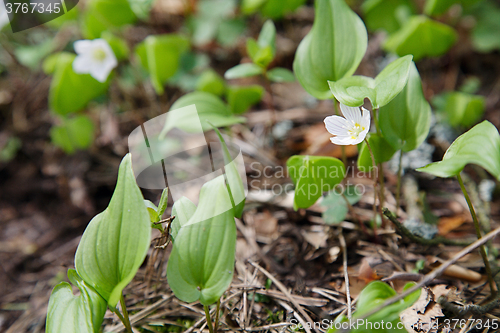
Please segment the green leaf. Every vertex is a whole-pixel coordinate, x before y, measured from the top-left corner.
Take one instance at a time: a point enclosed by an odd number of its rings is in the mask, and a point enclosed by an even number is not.
[[[268,79],[274,82],[293,82],[295,81],[295,77],[292,71],[289,70],[284,68],[277,67],[268,71],[267,74]]]
[[[121,27],[125,25],[134,23],[137,19],[127,0],[91,0],[86,3],[86,9],[83,21],[82,33],[86,39],[95,39],[100,37],[102,32],[106,30],[112,30]]]
[[[386,139],[382,135],[375,133],[369,133],[367,139],[372,149],[376,165],[390,160],[396,151]],[[369,150],[365,143],[363,142],[360,149],[357,162],[358,167],[360,171],[368,172],[373,168],[373,164]]]
[[[462,2],[460,1],[462,0],[426,0],[425,6],[424,9],[424,13],[429,16],[435,16],[440,15],[447,11],[453,4]]]
[[[275,48],[276,38],[276,29],[274,24],[272,20],[267,20],[264,24],[259,35],[257,42],[258,46],[262,49],[268,47],[272,48],[271,49],[272,55],[274,58],[276,51],[276,46]]]
[[[162,192],[158,206],[158,214],[160,218],[164,213],[167,208],[168,204],[168,195],[169,191],[167,186]]]
[[[259,75],[263,73],[263,69],[257,65],[252,63],[244,63],[231,68],[227,71],[226,72],[224,76],[227,79],[232,79],[248,77]]]
[[[100,328],[106,311],[106,301],[92,288],[85,283],[78,275],[74,269],[68,269],[68,277],[73,284],[77,286],[80,292],[78,296],[73,295],[72,289],[70,284],[66,282],[62,282],[55,286],[51,294],[49,301],[46,323],[46,331],[52,333],[96,333],[100,332]]]
[[[154,203],[149,200],[144,200],[144,203],[146,207],[150,217],[150,221],[152,222],[152,227],[157,229],[157,225],[154,225],[153,223],[160,221],[160,217],[158,214],[158,208]]]
[[[78,246],[75,257],[75,265],[78,273],[86,283],[94,288],[108,303],[111,308],[116,307],[125,286],[132,280],[145,258],[150,244],[150,217],[143,200],[141,192],[137,186],[132,168],[131,155],[127,154],[123,159],[120,165],[116,187],[108,207],[105,211],[95,216],[87,227]]]
[[[323,212],[322,217],[326,224],[335,224],[344,221],[345,218],[348,212],[348,207],[346,202],[343,196],[335,191],[331,191],[331,192],[327,194],[321,203],[321,205],[327,208],[325,212]],[[353,205],[358,202],[362,198],[362,194],[358,193],[355,186],[347,186],[343,194],[344,194],[349,204]]]
[[[315,19],[312,29],[300,43],[295,56],[293,67],[297,79],[307,92],[319,99],[326,99],[331,98],[327,80],[336,81],[353,74],[364,56],[367,46],[367,32],[362,20],[349,8],[343,0],[317,0],[315,4]]]
[[[429,132],[431,116],[431,109],[429,104],[426,100],[423,93],[421,81],[416,67],[413,63],[410,67],[409,79],[406,86],[392,101],[379,109],[379,120],[380,128],[387,141],[393,148],[397,150],[401,149],[406,152],[416,149],[426,138]]]
[[[145,21],[149,18],[149,14],[154,3],[154,0],[128,0],[132,10],[136,16],[140,19]]]
[[[14,53],[18,61],[23,65],[30,68],[33,72],[37,70],[43,58],[47,56],[53,51],[56,45],[53,39],[49,39],[34,45],[20,45],[15,48]]]
[[[155,90],[160,96],[165,91],[163,86],[170,78],[174,76],[179,68],[181,55],[189,49],[189,40],[183,36],[175,34],[167,34],[163,35],[150,35],[141,43],[136,48],[136,53],[140,59],[142,66],[149,72],[152,83]]]
[[[252,85],[248,86],[229,86],[227,90],[227,100],[232,113],[235,114],[241,114],[245,112],[253,105],[261,101],[262,97],[264,93],[264,88],[259,85]]]
[[[236,158],[233,159],[229,151],[224,139],[221,134],[219,130],[214,126],[213,128],[217,135],[221,144],[223,157],[224,161],[224,167],[227,186],[231,199],[234,211],[234,217],[241,218],[243,211],[245,203],[246,197],[246,193],[244,185],[241,177],[247,175],[241,175],[238,171],[238,167]]]
[[[488,121],[483,121],[456,139],[447,150],[442,161],[429,164],[427,166],[417,169],[417,171],[424,172],[440,177],[450,177],[458,175],[466,165],[470,163],[478,165],[484,168],[496,178],[500,181],[500,136],[495,126]]]
[[[245,118],[233,116],[227,105],[219,98],[217,96],[204,92],[194,92],[185,95],[177,100],[171,107],[170,110],[176,110],[188,106],[195,105],[203,131],[211,130],[211,127],[208,122],[217,127],[222,127],[245,122]],[[167,114],[167,119],[164,127],[160,135],[160,139],[164,137],[170,130],[176,127],[188,132],[197,132],[199,129],[199,124],[196,119],[195,122],[189,115],[185,116],[181,111]]]
[[[94,126],[91,120],[87,116],[81,115],[83,116],[78,116],[68,119],[64,119],[62,124],[51,128],[50,134],[53,144],[63,149],[66,153],[71,154],[80,149],[86,149],[92,144],[94,136]]]
[[[207,92],[213,94],[217,96],[221,96],[225,93],[226,89],[225,82],[221,76],[217,74],[214,70],[208,69],[202,73],[197,82],[196,86],[196,90],[201,91]]]
[[[107,41],[116,57],[118,61],[124,60],[128,58],[129,56],[130,51],[127,44],[125,40],[112,34],[112,33],[108,31],[104,31],[101,36],[101,38],[105,39]]]
[[[221,44],[221,46],[230,48],[237,44],[237,40],[244,34],[246,29],[246,25],[245,21],[241,18],[237,18],[231,19],[224,20],[220,22],[216,37],[217,41]]]
[[[204,184],[200,192],[199,206],[189,220],[181,227],[176,236],[173,248],[167,265],[167,277],[169,285],[176,296],[186,302],[193,302],[198,300],[204,305],[209,305],[215,303],[227,289],[232,281],[234,268],[236,241],[236,230],[232,206],[223,176],[222,175]]]
[[[403,299],[388,306],[379,311],[365,320],[365,324],[350,331],[353,333],[405,333],[408,331],[403,327],[401,327],[401,322],[399,316],[400,312],[407,308],[417,301],[422,291],[418,290]],[[373,281],[366,286],[361,292],[358,297],[357,309],[353,315],[352,321],[356,323],[356,319],[366,313],[380,305],[388,299],[396,295],[395,291],[385,283],[380,281]],[[335,321],[335,323],[348,322],[347,316],[341,315]],[[406,284],[403,289],[404,292],[416,284],[412,282]],[[337,329],[329,329],[327,333],[336,333]],[[386,329],[388,323],[392,323],[392,329]],[[375,329],[378,325],[379,329]]]
[[[299,7],[303,5],[307,0],[267,0],[265,4],[261,7],[261,12],[263,16],[268,17],[272,19],[279,19],[286,15],[286,14],[290,13],[294,11]]]
[[[242,0],[241,6],[241,10],[243,14],[248,15],[256,12],[267,0]]]
[[[289,158],[287,162],[287,167],[291,178],[295,185],[294,204],[294,209],[297,210],[300,208],[308,208],[314,204],[324,192],[330,191],[345,178],[345,166],[341,161],[335,158],[328,157],[296,155]]]
[[[471,34],[473,47],[478,51],[485,53],[500,49],[500,7],[495,2],[489,1],[482,1],[473,12],[476,19],[476,24],[472,30]]]
[[[385,30],[390,33],[397,31],[406,20],[412,15],[416,13],[415,3],[410,0],[367,0],[362,5],[362,9],[364,13],[364,20],[369,30],[374,31],[381,29]]]
[[[434,105],[437,107],[438,111],[444,113],[447,121],[454,127],[469,127],[477,123],[481,118],[485,110],[485,99],[483,96],[475,95],[459,92],[450,92],[436,98],[444,98],[444,104],[440,109],[439,105]]]
[[[331,91],[337,100],[341,103],[348,106],[357,107],[363,105],[365,98],[369,98],[374,109],[380,108],[388,103],[399,94],[406,84],[408,80],[410,68],[412,61],[412,56],[408,55],[392,62],[381,71],[375,79],[363,76],[353,76],[344,78],[336,82],[328,81]]]
[[[73,71],[72,65],[75,55],[63,52],[58,55],[55,66],[54,75],[51,82],[49,93],[49,106],[56,114],[63,115],[79,111],[85,108],[90,101],[106,92],[109,84],[109,80],[104,83],[99,82],[88,74],[78,74]],[[50,67],[56,59],[52,57],[50,66],[48,65],[45,67]]]
[[[175,202],[172,208],[172,216],[176,216],[172,223],[171,228],[171,236],[174,242],[180,229],[185,225],[186,225],[189,220],[193,215],[197,208],[195,204],[185,197],[181,197],[180,199]]]
[[[458,35],[454,29],[447,25],[430,19],[425,16],[421,15],[411,17],[401,29],[390,36],[385,42],[383,46],[386,51],[393,52],[400,56],[411,54],[414,56],[414,60],[417,61],[424,57],[436,57],[445,53],[455,44]]]

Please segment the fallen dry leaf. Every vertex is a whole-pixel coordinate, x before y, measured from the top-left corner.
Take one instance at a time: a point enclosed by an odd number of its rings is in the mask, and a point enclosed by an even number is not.
[[[427,332],[429,333],[438,332],[438,323],[437,319],[444,316],[440,305],[435,302],[436,298],[431,288],[423,287],[419,299],[410,307],[400,313],[400,318],[409,332]]]

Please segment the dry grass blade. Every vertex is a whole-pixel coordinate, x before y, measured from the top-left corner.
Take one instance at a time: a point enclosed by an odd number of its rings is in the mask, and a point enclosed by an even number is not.
[[[445,262],[443,264],[424,276],[422,280],[414,286],[410,288],[406,291],[387,300],[379,306],[361,316],[356,319],[365,319],[376,313],[382,309],[404,298],[414,292],[418,290],[422,287],[427,285],[437,277],[441,275],[445,270],[464,256],[468,254],[482,245],[496,237],[500,232],[500,228],[498,228],[484,236],[483,238],[479,239],[459,252],[453,257]],[[347,332],[347,330],[342,330],[338,333]]]
[[[311,318],[305,311],[292,296],[288,291],[284,285],[273,276],[266,270],[256,263],[253,262],[249,260],[249,263],[258,269],[268,277],[280,290],[295,307],[300,313],[308,322],[312,323],[313,321]]]

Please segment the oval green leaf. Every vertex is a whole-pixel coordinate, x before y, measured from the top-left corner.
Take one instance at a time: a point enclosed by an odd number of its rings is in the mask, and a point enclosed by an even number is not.
[[[227,100],[232,113],[235,114],[241,114],[245,112],[253,105],[261,101],[262,97],[264,93],[264,88],[259,85],[251,85],[249,86],[232,86],[228,87],[227,92]]]
[[[312,29],[300,43],[295,56],[293,67],[297,79],[307,92],[319,99],[326,99],[331,98],[327,80],[336,81],[353,74],[364,56],[367,46],[367,32],[362,20],[351,10],[343,0],[316,0],[315,5],[315,19]]]
[[[277,83],[284,82],[293,82],[295,81],[295,77],[292,71],[289,70],[285,68],[277,67],[268,71],[267,74],[268,79],[274,82],[279,82]]]
[[[233,277],[236,242],[236,227],[234,221],[234,214],[229,196],[223,176],[219,176],[205,184],[200,191],[200,202],[194,214],[180,228],[175,238],[174,245],[167,265],[167,280],[176,297],[186,302],[193,302],[198,300],[204,305],[209,305],[215,303],[229,287]]]
[[[109,81],[102,83],[98,81],[88,74],[78,74],[73,71],[72,65],[75,55],[63,52],[57,58],[55,64],[54,75],[50,84],[49,97],[49,106],[56,114],[63,115],[79,111],[85,108],[90,101],[103,94],[107,91]]]
[[[409,78],[406,86],[393,100],[379,109],[379,120],[380,128],[387,141],[393,148],[397,150],[401,149],[406,152],[416,149],[426,138],[429,132],[431,116],[431,108],[424,96],[420,77],[415,64],[411,64]]]
[[[64,150],[67,154],[71,154],[80,149],[86,149],[92,144],[94,136],[94,125],[89,117],[82,115],[67,119],[63,119],[63,124],[51,128],[50,133],[52,143]]]
[[[500,136],[496,127],[488,121],[484,121],[471,129],[457,138],[448,149],[443,157],[442,161],[432,163],[424,167],[417,169],[417,171],[424,172],[440,177],[450,177],[458,175],[468,163],[479,165],[485,169],[500,181]]]
[[[263,73],[263,69],[259,66],[255,64],[251,63],[244,63],[231,68],[227,71],[226,72],[224,76],[227,79],[234,79],[254,76],[259,75]]]
[[[372,149],[376,165],[390,160],[396,151],[391,145],[385,137],[380,134],[374,133],[370,133],[367,138],[368,141]],[[363,142],[360,149],[357,162],[358,167],[360,171],[368,172],[373,168],[373,164],[369,150],[367,147],[365,142]]]
[[[421,15],[410,18],[402,28],[387,39],[383,46],[385,50],[395,53],[401,56],[413,54],[415,62],[426,56],[434,57],[439,56],[447,52],[455,43],[458,36],[455,30],[449,26]]]
[[[177,100],[171,107],[170,110],[176,110],[187,106],[194,105],[196,106],[196,110],[200,119],[203,131],[211,130],[211,125],[209,123],[217,127],[222,127],[245,122],[245,118],[233,116],[227,105],[218,97],[209,93],[203,92],[194,92],[185,95]],[[188,132],[197,132],[199,129],[199,123],[194,122],[190,117],[184,117],[182,112],[175,112],[168,116],[164,127],[160,135],[160,139],[173,128],[176,127]]]
[[[412,61],[412,56],[408,55],[392,62],[381,71],[375,79],[363,76],[353,76],[342,79],[336,82],[328,81],[331,91],[337,100],[341,103],[350,106],[355,107],[363,105],[365,98],[368,98],[375,109],[385,105],[398,95],[405,86],[407,82]]]
[[[78,273],[86,283],[94,288],[108,303],[109,307],[115,307],[125,286],[132,280],[145,258],[150,244],[150,236],[151,230],[149,214],[143,200],[143,196],[136,183],[131,163],[131,157],[128,153],[123,159],[120,165],[116,187],[108,207],[105,211],[94,217],[85,230],[75,255],[75,265]]]
[[[80,294],[77,296],[73,295],[72,289],[70,284],[66,282],[59,283],[53,290],[49,300],[46,322],[46,331],[52,333],[96,333],[100,332],[100,328],[106,311],[106,301],[92,288],[85,283],[78,275],[74,269],[68,269],[68,278],[73,284],[79,288]]]
[[[163,86],[170,78],[174,76],[179,68],[181,55],[189,49],[189,40],[183,36],[175,34],[167,34],[163,35],[152,35],[147,37],[142,43],[138,45],[135,51],[139,58],[142,66],[148,70],[154,89],[160,96],[165,91]]]
[[[297,210],[300,208],[309,208],[321,197],[324,192],[332,191],[336,185],[340,183],[345,178],[345,165],[339,160],[332,157],[309,156],[301,155],[295,155],[288,159],[287,166],[290,176],[295,185],[294,204],[294,209]]]

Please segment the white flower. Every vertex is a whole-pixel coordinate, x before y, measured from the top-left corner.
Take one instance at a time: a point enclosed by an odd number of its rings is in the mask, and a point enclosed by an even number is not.
[[[115,55],[106,40],[102,39],[96,39],[92,40],[79,40],[74,43],[74,48],[77,54],[77,55],[73,62],[73,69],[75,73],[82,74],[89,74],[97,80],[101,82],[105,82],[113,68],[117,66],[117,60]]]
[[[335,115],[326,117],[324,121],[327,131],[335,136],[330,139],[332,143],[339,145],[354,145],[358,144],[364,140],[370,128],[370,112],[361,106],[362,115],[358,107],[351,107],[341,104],[340,103],[340,108],[344,117],[342,117]]]

